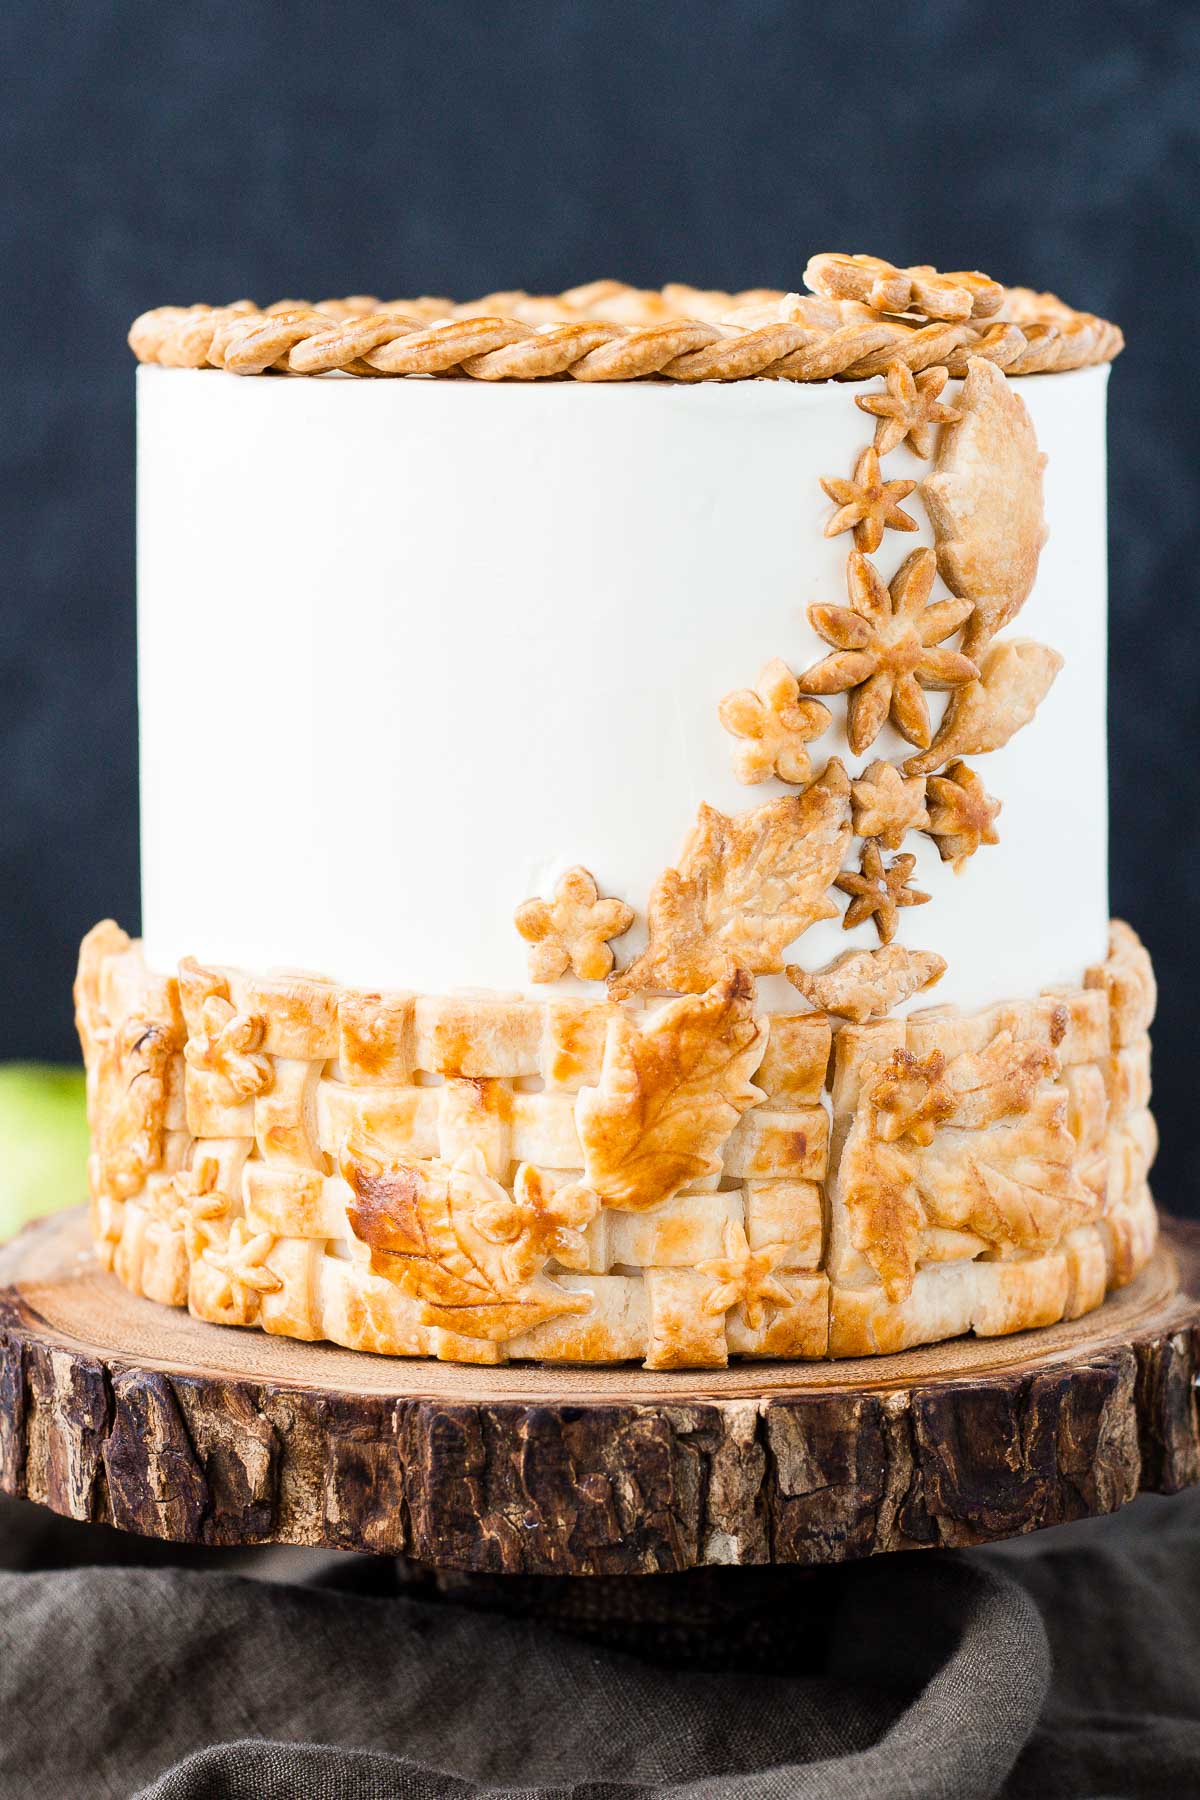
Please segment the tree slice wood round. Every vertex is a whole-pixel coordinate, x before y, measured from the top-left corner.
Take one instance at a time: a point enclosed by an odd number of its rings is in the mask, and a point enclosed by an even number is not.
[[[1143,1488],[1166,1493],[1200,1480],[1196,1379],[1200,1358],[1200,1225],[1167,1221],[1156,1257],[1137,1280],[1084,1320],[1004,1339],[962,1339],[884,1358],[820,1364],[740,1363],[725,1370],[654,1373],[633,1369],[479,1368],[382,1358],[207,1324],[130,1295],[95,1262],[81,1210],[32,1225],[0,1253],[0,1488],[72,1516],[174,1541],[211,1544],[294,1543],[398,1554],[470,1571],[612,1575],[678,1571],[716,1563],[829,1563],[902,1548],[971,1545],[1118,1508]]]

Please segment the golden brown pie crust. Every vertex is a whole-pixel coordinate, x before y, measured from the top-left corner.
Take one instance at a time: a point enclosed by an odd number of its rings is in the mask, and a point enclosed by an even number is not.
[[[797,381],[858,380],[886,373],[896,364],[913,374],[937,368],[962,378],[970,356],[990,361],[1011,375],[1059,371],[1112,360],[1124,345],[1118,327],[1027,289],[1007,289],[974,271],[945,277],[926,267],[898,270],[873,258],[813,257],[805,277],[819,287],[811,296],[764,288],[736,294],[672,284],[646,291],[615,281],[596,281],[550,297],[509,290],[464,303],[428,297],[384,301],[366,294],[312,303],[288,299],[260,308],[247,299],[228,305],[163,306],[141,314],[130,329],[129,343],[140,362],[237,373],[467,376],[480,381],[571,379],[580,381],[785,379]],[[892,273],[882,286],[853,268],[868,262]]]
[[[855,965],[810,978],[835,1010],[756,1015],[751,980],[741,971],[649,1010],[591,998],[436,997],[354,990],[306,976],[266,978],[186,961],[174,978],[147,971],[138,947],[108,921],[84,940],[76,996],[90,1089],[92,1229],[100,1259],[133,1291],[207,1319],[376,1352],[464,1361],[645,1362],[653,1368],[716,1366],[737,1355],[806,1358],[876,1353],[966,1332],[998,1334],[1086,1312],[1147,1261],[1156,1230],[1146,1177],[1155,1151],[1147,1033],[1156,1001],[1150,961],[1130,927],[1114,923],[1108,959],[1087,972],[1083,986],[966,1015],[949,1006],[875,1019]],[[901,998],[935,973],[938,958],[905,959],[867,973]]]

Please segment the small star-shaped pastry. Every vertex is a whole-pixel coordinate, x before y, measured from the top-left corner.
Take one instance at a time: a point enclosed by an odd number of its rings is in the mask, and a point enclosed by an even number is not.
[[[802,785],[810,781],[812,770],[806,744],[823,733],[833,720],[830,711],[817,700],[801,698],[797,679],[782,658],[774,658],[762,668],[755,688],[732,691],[721,700],[718,711],[721,725],[735,740],[733,763],[735,775],[743,783],[756,784],[774,775],[785,782]]]
[[[879,845],[872,840],[865,843],[859,872],[847,871],[837,876],[834,885],[852,898],[843,920],[843,928],[849,930],[873,918],[881,943],[889,944],[896,935],[898,908],[915,906],[929,901],[929,894],[907,887],[917,859],[911,854],[899,855],[885,867]]]
[[[712,1279],[716,1284],[703,1301],[702,1310],[710,1316],[723,1314],[736,1305],[741,1304],[748,1329],[755,1331],[762,1328],[767,1304],[785,1308],[793,1303],[793,1296],[771,1273],[786,1254],[787,1245],[776,1243],[752,1251],[743,1224],[739,1221],[728,1221],[724,1233],[725,1256],[700,1261],[696,1266],[699,1273]]]
[[[916,376],[899,360],[887,366],[885,392],[856,397],[856,406],[877,418],[874,445],[876,455],[882,457],[907,440],[915,454],[924,459],[931,458],[934,448],[933,426],[958,422],[962,416],[961,410],[939,402],[938,398],[948,378],[946,367],[933,367]]]
[[[905,559],[888,587],[866,556],[852,551],[846,564],[850,608],[819,604],[807,610],[812,627],[836,650],[799,677],[799,688],[808,695],[851,691],[848,712],[848,741],[855,755],[863,753],[875,739],[889,714],[895,727],[907,740],[924,749],[930,743],[932,728],[922,688],[953,689],[978,678],[978,666],[962,654],[937,646],[961,626],[972,610],[970,601],[953,599],[927,604],[937,567],[932,550],[919,549]]]
[[[928,779],[929,819],[925,828],[936,843],[942,860],[952,862],[956,869],[982,845],[995,845],[999,840],[993,824],[1001,809],[1001,802],[988,795],[979,776],[959,758],[948,766],[943,774]]]
[[[858,460],[853,479],[821,478],[821,487],[839,508],[825,526],[824,535],[831,538],[851,528],[858,551],[871,553],[878,549],[886,527],[907,532],[918,530],[917,521],[901,510],[897,503],[913,491],[916,483],[910,480],[883,481],[876,448],[868,447]]]
[[[570,971],[584,980],[602,980],[611,972],[615,957],[607,941],[627,932],[635,919],[634,910],[621,900],[600,897],[596,881],[584,867],[575,865],[560,878],[553,899],[531,898],[516,909],[515,921],[518,932],[532,947],[529,959],[530,980],[537,982],[554,981]]]
[[[862,838],[877,838],[883,847],[894,851],[899,849],[908,830],[925,830],[930,824],[926,803],[926,783],[921,777],[905,777],[896,765],[877,759],[869,765],[860,778],[852,783],[852,815],[855,834]]]

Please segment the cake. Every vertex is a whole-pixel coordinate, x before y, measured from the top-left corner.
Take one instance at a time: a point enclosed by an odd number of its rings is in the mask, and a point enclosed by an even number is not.
[[[731,1357],[843,1358],[1077,1318],[1138,1272],[1155,1243],[1148,1047],[1155,984],[1145,948],[1107,908],[1105,400],[1116,326],[989,277],[824,253],[804,271],[809,293],[643,291],[604,281],[560,295],[158,308],[136,321],[143,943],[106,921],[84,940],[75,999],[89,1082],[91,1223],[98,1257],[132,1291],[209,1320],[386,1354],[466,1361],[640,1362],[653,1369],[723,1366]]]

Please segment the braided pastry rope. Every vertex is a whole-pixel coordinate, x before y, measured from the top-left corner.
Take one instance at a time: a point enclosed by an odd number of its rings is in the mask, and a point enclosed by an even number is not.
[[[234,373],[464,376],[485,381],[560,379],[607,382],[657,377],[682,382],[776,378],[805,382],[872,378],[898,360],[915,373],[937,365],[962,378],[969,357],[984,357],[1011,375],[1061,371],[1113,360],[1124,344],[1118,327],[1030,289],[1005,289],[976,272],[943,276],[923,266],[901,271],[874,258],[814,257],[805,278],[823,291],[809,296],[762,289],[733,294],[672,284],[644,291],[615,281],[597,281],[552,297],[500,292],[463,304],[430,297],[385,302],[364,294],[317,303],[285,299],[261,309],[246,299],[223,306],[160,307],[140,315],[128,333],[137,360],[170,367],[217,368]]]

